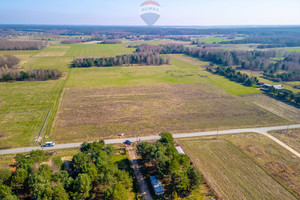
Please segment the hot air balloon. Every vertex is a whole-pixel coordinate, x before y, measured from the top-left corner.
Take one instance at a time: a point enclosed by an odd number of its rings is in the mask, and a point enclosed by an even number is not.
[[[153,26],[157,21],[160,17],[160,4],[155,1],[151,0],[148,0],[143,3],[142,3],[140,7],[141,17],[145,23],[149,26]]]

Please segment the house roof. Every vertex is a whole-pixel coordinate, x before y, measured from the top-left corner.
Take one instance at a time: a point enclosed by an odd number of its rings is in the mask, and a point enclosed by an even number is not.
[[[181,147],[179,146],[177,146],[175,147],[179,154],[185,155],[185,153]]]
[[[273,85],[274,89],[280,90],[278,89],[283,89],[282,85]]]

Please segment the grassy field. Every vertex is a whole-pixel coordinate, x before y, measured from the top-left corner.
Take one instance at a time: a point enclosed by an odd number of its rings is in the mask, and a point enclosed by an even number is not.
[[[139,134],[146,129],[147,134],[153,133],[157,134],[162,130],[178,131],[210,129],[216,126],[220,128],[239,127],[250,125],[265,125],[288,123],[288,121],[254,106],[247,100],[237,98],[233,96],[257,94],[262,92],[254,88],[245,87],[240,84],[230,81],[223,77],[209,73],[203,67],[206,63],[181,55],[172,55],[171,65],[157,66],[142,66],[76,69],[69,68],[70,63],[75,56],[106,56],[130,53],[135,50],[127,48],[125,44],[109,45],[85,44],[64,45],[60,44],[52,44],[48,47],[39,51],[0,51],[0,55],[9,54],[18,56],[21,60],[20,66],[27,68],[56,68],[68,73],[67,78],[55,81],[41,82],[28,82],[0,83],[0,113],[4,114],[11,113],[24,113],[12,115],[0,115],[0,136],[1,148],[35,145],[35,138],[43,122],[48,109],[52,109],[45,131],[48,135],[51,131],[51,123],[54,119],[63,87],[68,88],[67,95],[72,95],[80,90],[80,96],[74,98],[81,99],[96,87],[121,87],[113,90],[117,93],[109,95],[119,95],[118,90],[133,92],[132,96],[126,97],[128,102],[133,103],[138,96],[133,91],[137,85],[141,93],[149,90],[149,98],[158,99],[155,90],[162,94],[161,105],[168,105],[171,97],[166,90],[167,85],[187,85],[179,87],[180,92],[186,93],[191,85],[197,85],[198,89],[190,91],[190,95],[209,90],[214,99],[209,106],[221,105],[229,111],[227,116],[235,116],[231,123],[230,118],[222,120],[218,116],[219,111],[215,110],[201,122],[197,122],[203,118],[199,114],[203,107],[202,103],[211,99],[200,99],[194,102],[195,106],[189,107],[190,103],[185,99],[181,100],[184,104],[182,112],[176,114],[191,115],[183,124],[181,129],[179,125],[172,128],[172,124],[179,120],[181,116],[177,116],[172,121],[168,115],[159,122],[151,119],[149,124],[140,119],[132,124],[124,121],[108,123],[99,128],[99,124],[89,123],[85,120],[83,125],[73,126],[68,131],[66,126],[56,127],[52,133],[61,133],[66,130],[77,136],[73,139],[84,138],[83,134],[90,134],[90,139],[101,135],[105,137],[114,136],[116,132],[124,130],[133,131],[132,135]],[[149,105],[141,112],[151,112],[146,117],[156,116],[152,113],[153,106]],[[89,109],[88,105],[103,106],[94,103],[95,99],[89,97],[90,102],[82,110]],[[66,141],[69,135],[62,134],[63,139],[58,139],[57,134],[51,135],[59,141]],[[230,110],[235,110],[234,103],[242,110],[237,115]],[[73,105],[77,114],[82,102],[78,102]],[[246,120],[247,112],[252,118],[239,123],[238,116]],[[159,115],[167,114],[171,116],[177,112],[168,111]],[[186,106],[193,111],[199,109],[198,113],[187,111]],[[162,129],[164,121],[170,128]],[[131,118],[131,116],[126,114],[126,109],[119,113],[125,114]],[[170,93],[176,90],[176,86],[169,86],[173,89]],[[22,112],[43,111],[36,113],[26,113]],[[94,117],[90,115],[90,121],[95,121]],[[94,89],[98,94],[102,89]],[[260,121],[260,112],[264,118]],[[96,117],[103,118],[103,114]],[[118,102],[113,100],[112,105]],[[107,116],[113,118],[117,115]],[[183,128],[190,126],[190,129]],[[226,100],[221,100],[225,96]],[[144,100],[140,99],[144,105]],[[228,99],[233,99],[230,103]]]
[[[199,83],[197,84],[181,84],[142,86],[120,87],[82,88],[74,88],[66,89],[64,95],[57,117],[55,126],[51,136],[53,140],[61,142],[88,140],[93,140],[99,138],[107,138],[116,137],[118,133],[124,132],[127,136],[156,135],[164,131],[173,133],[192,132],[215,129],[217,128],[226,129],[241,127],[265,126],[274,124],[288,123],[286,120],[271,113],[259,108],[240,98],[229,94],[216,86],[206,83]]]
[[[63,80],[56,80],[58,81],[36,82],[26,82],[4,83],[0,83],[0,132],[0,141],[1,145],[0,148],[9,147],[17,147],[33,145],[35,144],[35,138],[38,134],[45,119],[48,109],[52,109],[55,101],[58,97],[58,94],[63,83]],[[42,111],[40,112],[32,112],[34,111]]]
[[[209,38],[202,40],[198,40],[201,42],[210,43],[210,44],[214,43],[218,43],[224,41],[230,41],[234,39],[225,39],[222,37],[207,37]]]
[[[131,53],[136,50],[132,48],[126,48],[124,45],[120,44],[112,44],[114,45],[108,44],[100,44],[102,45],[96,44],[74,44],[76,45],[71,45],[71,47],[68,51],[65,56],[70,57],[74,57],[93,56],[110,56],[126,54],[131,54]]]
[[[205,138],[201,139],[184,139],[179,141],[183,146],[185,151],[191,158],[196,167],[203,173],[209,184],[218,195],[223,199],[228,199],[232,200],[237,199],[249,199],[253,200],[255,199],[259,200],[264,199],[296,199],[293,195],[273,178],[262,168],[255,163],[252,158],[247,155],[239,148],[227,139],[225,138],[219,138],[218,140],[211,138]],[[249,143],[253,144],[251,140],[247,140],[242,136],[231,136],[239,139],[234,141],[244,144]],[[273,148],[277,149],[276,144]],[[272,159],[276,159],[273,156]]]
[[[145,66],[123,67],[97,68],[91,68],[85,69],[81,68],[77,69],[72,69],[70,79],[67,85],[67,88],[80,88],[95,87],[126,86],[149,85],[176,84],[205,83],[209,83],[223,89],[227,92],[236,95],[260,93],[262,91],[249,87],[244,87],[243,85],[230,81],[222,76],[214,75],[208,72],[204,68],[198,67],[204,65],[207,63],[199,61],[197,65],[181,59],[186,58],[179,55],[172,57],[171,65],[157,66]]]
[[[289,130],[284,130],[272,131],[268,133],[272,135],[289,146],[298,152],[300,152],[300,129],[287,129]]]
[[[300,48],[294,48],[292,49],[287,50],[291,52],[296,52],[300,53]]]

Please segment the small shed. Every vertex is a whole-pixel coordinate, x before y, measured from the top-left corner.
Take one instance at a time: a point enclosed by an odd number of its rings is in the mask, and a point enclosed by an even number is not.
[[[175,147],[179,154],[184,155],[185,155],[185,153],[181,147],[179,146],[177,146]]]
[[[273,88],[276,90],[282,90],[283,88],[283,86],[281,85],[273,85]]]
[[[155,193],[155,195],[159,196],[164,194],[164,188],[160,181],[158,180],[157,176],[151,176],[150,179],[153,189]]]

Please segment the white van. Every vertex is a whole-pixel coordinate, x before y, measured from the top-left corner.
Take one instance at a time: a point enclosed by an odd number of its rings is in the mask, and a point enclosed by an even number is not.
[[[46,142],[44,146],[45,147],[51,147],[55,146],[55,143],[51,141],[52,142]]]

